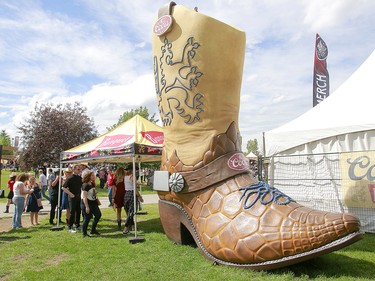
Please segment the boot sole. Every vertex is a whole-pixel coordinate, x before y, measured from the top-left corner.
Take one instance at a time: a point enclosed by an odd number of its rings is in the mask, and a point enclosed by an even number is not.
[[[215,264],[232,266],[257,270],[265,270],[274,269],[291,265],[305,261],[340,249],[362,239],[362,232],[359,231],[351,233],[341,238],[315,249],[294,255],[285,257],[279,259],[256,263],[238,263],[230,262],[219,259],[208,252],[199,238],[199,237],[193,223],[184,208],[177,204],[166,200],[159,200],[159,212],[163,228],[168,238],[178,244],[191,244],[193,241],[199,248],[205,258],[211,261]]]

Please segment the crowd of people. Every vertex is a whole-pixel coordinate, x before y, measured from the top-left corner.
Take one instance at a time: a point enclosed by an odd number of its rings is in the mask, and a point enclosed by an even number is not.
[[[62,210],[66,210],[66,222],[69,233],[77,233],[77,231],[82,231],[82,237],[85,238],[94,235],[101,235],[97,229],[98,224],[102,215],[99,206],[101,204],[97,196],[97,192],[96,178],[98,175],[100,182],[99,187],[108,189],[108,196],[109,206],[111,206],[116,210],[117,228],[125,235],[131,231],[134,224],[134,192],[136,192],[136,199],[143,203],[143,198],[133,184],[133,171],[131,167],[126,168],[122,167],[115,169],[111,166],[99,170],[89,168],[88,163],[82,163],[65,168],[60,180],[60,171],[49,168],[46,176],[42,168],[38,170],[38,183],[35,175],[24,173],[17,174],[13,171],[8,182],[9,192],[7,198],[7,203],[5,213],[9,213],[10,204],[13,203],[15,207],[12,223],[12,228],[17,229],[22,228],[22,212],[30,212],[31,225],[39,225],[38,217],[39,211],[43,208],[42,199],[48,200],[51,207],[49,221],[51,225],[55,225],[55,218],[59,218],[59,223],[62,223]],[[124,208],[126,215],[122,229],[122,208]],[[93,219],[89,235],[88,229],[91,219]],[[82,217],[82,228],[81,225],[81,215]]]

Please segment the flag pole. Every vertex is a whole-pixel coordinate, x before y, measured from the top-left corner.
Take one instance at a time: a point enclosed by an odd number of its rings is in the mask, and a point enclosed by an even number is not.
[[[49,230],[54,231],[60,231],[64,229],[64,226],[60,226],[61,214],[61,193],[62,175],[62,163],[60,160],[59,175],[58,192],[58,196],[57,213],[57,222],[56,226],[54,226]]]

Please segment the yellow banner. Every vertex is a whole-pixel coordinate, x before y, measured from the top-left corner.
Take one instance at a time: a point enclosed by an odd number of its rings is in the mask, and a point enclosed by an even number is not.
[[[371,208],[375,208],[375,151],[368,151],[364,152],[360,152],[340,153],[340,166],[342,185],[343,204],[348,207]]]

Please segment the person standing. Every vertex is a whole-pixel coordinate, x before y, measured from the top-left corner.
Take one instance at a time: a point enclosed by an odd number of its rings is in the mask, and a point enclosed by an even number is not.
[[[46,191],[48,187],[48,183],[47,178],[43,172],[43,169],[39,169],[38,174],[39,172],[39,185],[41,188],[42,196],[50,202],[50,197],[46,195]]]
[[[70,212],[69,201],[69,197],[67,193],[66,192],[62,192],[62,199],[61,210],[66,210],[66,224],[69,225]],[[65,184],[66,179],[72,176],[73,172],[72,168],[69,167],[65,169],[63,179],[62,177],[61,190],[63,190],[64,182]]]
[[[69,204],[70,212],[69,223],[68,227],[70,233],[77,233],[75,231],[80,229],[80,220],[81,206],[80,208],[81,199],[80,197],[81,193],[82,179],[80,175],[81,171],[80,165],[77,164],[73,166],[73,175],[66,180],[63,186],[63,191],[68,194],[69,198]],[[76,230],[71,226],[73,226],[74,222],[76,226]]]
[[[48,192],[50,199],[50,204],[51,202],[51,186],[56,177],[54,172],[52,168],[49,168],[48,171],[47,178]]]
[[[113,197],[112,194],[112,190],[114,183],[114,179],[115,175],[113,173],[113,168],[111,167],[110,166],[108,170],[107,181],[105,185],[108,189],[108,194],[109,204],[108,208],[109,207],[113,206],[112,201]]]
[[[95,183],[96,177],[94,171],[88,171],[83,178],[82,191],[82,198],[81,205],[83,217],[82,234],[82,238],[89,237],[87,233],[88,225],[92,217],[94,216],[94,220],[92,226],[90,234],[100,235],[96,228],[99,221],[102,215],[98,205],[97,196],[96,197],[97,192],[95,187]]]
[[[125,186],[124,179],[125,175],[125,171],[123,167],[120,167],[115,171],[114,182],[112,189],[112,204],[116,210],[117,216],[118,230],[121,230],[121,217],[122,207],[124,206]]]
[[[99,178],[100,182],[100,187],[103,189],[107,180],[107,173],[105,169],[106,168],[101,168],[98,173]]]
[[[50,177],[54,179],[50,184],[50,188],[49,186],[51,204],[50,215],[49,223],[52,225],[54,225],[54,221],[57,207],[59,214],[59,223],[62,223],[61,218],[61,208],[58,208],[58,201],[59,183],[60,176],[59,175],[59,171],[55,171],[54,173],[54,177]]]
[[[85,174],[89,172],[90,170],[87,162],[84,162],[80,164],[81,166],[81,177],[84,178]]]
[[[36,199],[41,199],[41,190],[37,183],[36,182],[35,175],[34,177],[33,175],[29,177],[29,186],[28,186],[30,190],[34,190],[31,194],[27,195],[27,203],[26,212],[30,212],[30,215],[31,225],[39,225],[38,218],[38,216],[39,210],[43,208],[38,206],[38,200]]]
[[[125,189],[124,206],[127,216],[125,223],[125,227],[123,231],[124,236],[125,235],[129,233],[131,229],[134,224],[134,192],[136,192],[136,195],[140,202],[144,202],[142,197],[139,193],[137,188],[134,187],[133,180],[133,170],[130,166],[126,171],[126,175],[124,179],[125,183]]]
[[[25,184],[29,177],[28,174],[22,173],[17,176],[16,179],[13,190],[14,192],[14,196],[12,200],[15,205],[15,211],[13,217],[12,223],[12,227],[13,229],[17,229],[22,228],[22,223],[21,219],[23,211],[25,207],[25,195],[33,193],[34,189],[27,189]]]
[[[5,209],[4,213],[9,213],[10,204],[11,204],[13,196],[14,196],[13,188],[15,181],[16,177],[16,173],[14,172],[13,171],[10,175],[10,180],[9,178],[8,184],[9,192],[7,197],[6,210]]]

